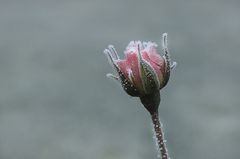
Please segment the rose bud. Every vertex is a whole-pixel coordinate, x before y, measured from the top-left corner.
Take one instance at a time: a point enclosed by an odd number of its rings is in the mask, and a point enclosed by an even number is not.
[[[151,42],[131,41],[127,47],[125,51],[125,59],[121,60],[118,55],[113,45],[109,45],[107,50],[105,48],[104,52],[107,56],[110,63],[117,72],[119,75],[107,74],[107,76],[120,81],[123,88],[128,95],[135,97],[140,97],[140,99],[145,108],[152,114],[158,111],[158,109],[160,102],[160,91],[168,82],[170,74],[170,70],[176,66],[176,62],[171,63],[169,52],[167,46],[167,33],[164,33],[162,37],[162,44],[164,55],[162,56],[157,53],[157,44]]]

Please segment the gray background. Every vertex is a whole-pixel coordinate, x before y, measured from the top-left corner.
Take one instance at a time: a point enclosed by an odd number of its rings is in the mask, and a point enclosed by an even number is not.
[[[160,113],[171,158],[176,159],[239,159],[240,155],[240,97],[240,75],[239,71],[240,63],[240,1],[206,0],[197,1],[191,0],[180,1],[166,0],[133,1],[87,0],[71,0],[65,1],[43,0],[0,0],[0,159],[149,159],[156,158],[155,144],[152,138],[152,130],[150,117],[137,98],[132,98],[125,94],[120,86],[105,77],[106,73],[113,71],[102,52],[109,44],[114,44],[122,58],[122,53],[130,40],[149,40],[160,43],[161,33],[169,32],[169,43],[172,59],[178,62],[178,67],[173,71],[169,84],[161,91],[162,99],[160,107]]]

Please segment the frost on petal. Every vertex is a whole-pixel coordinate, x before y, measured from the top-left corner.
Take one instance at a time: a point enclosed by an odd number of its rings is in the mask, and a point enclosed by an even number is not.
[[[148,56],[150,60],[153,64],[157,65],[162,69],[163,69],[164,61],[164,60],[160,55],[159,53],[158,55],[156,48],[153,46],[151,47],[147,50],[146,49],[142,52],[145,52]]]
[[[120,77],[122,84],[123,87],[126,92],[132,96],[137,96],[139,95],[139,91],[140,91],[137,86],[136,83],[135,77],[136,78],[134,74],[133,68],[130,67],[127,60],[121,60],[117,62],[117,64],[119,68],[118,73]]]
[[[142,42],[138,41],[131,41],[127,47],[126,46],[125,55],[125,59],[123,60],[118,61],[117,64],[120,70],[123,72],[124,76],[130,80],[139,92],[141,94],[145,93],[144,92],[143,86],[143,82],[140,74],[139,67],[140,66],[139,59],[137,53],[137,44]]]
[[[165,63],[163,57],[160,56],[157,52],[155,46],[152,45],[148,43],[149,46],[147,46],[147,49],[144,49],[142,52],[143,59],[150,63],[151,66],[154,70],[157,75],[158,79],[160,83],[161,86],[164,79],[165,65]]]
[[[118,64],[120,63],[124,63],[125,60],[120,60],[116,51],[112,45],[109,45],[108,49],[105,49],[104,52],[107,55],[109,62],[114,68],[117,72],[119,76],[120,77],[115,76],[111,74],[107,74],[108,77],[119,80],[121,83],[123,88],[129,95],[134,96],[139,96],[138,90],[137,90],[133,84],[128,78],[128,76],[126,76],[124,72],[125,70],[124,68],[120,68]]]
[[[137,44],[141,41],[131,41],[126,48],[125,52],[124,52],[127,57],[128,54],[135,53],[136,55],[137,48]]]

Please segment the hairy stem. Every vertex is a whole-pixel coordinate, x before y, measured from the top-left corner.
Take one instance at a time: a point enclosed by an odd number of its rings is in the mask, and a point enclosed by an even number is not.
[[[162,129],[161,126],[159,119],[158,113],[156,112],[152,114],[151,113],[152,120],[154,127],[154,129],[156,137],[157,143],[159,147],[160,153],[162,159],[170,159],[168,153],[168,152],[164,138],[164,134]]]

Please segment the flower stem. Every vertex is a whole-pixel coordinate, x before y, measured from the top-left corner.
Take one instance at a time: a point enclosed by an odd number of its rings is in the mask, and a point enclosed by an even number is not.
[[[156,113],[151,114],[153,124],[156,137],[157,143],[159,147],[160,153],[162,159],[170,159],[168,153],[168,151],[166,145],[166,141],[164,139],[164,135],[159,119],[158,112],[154,112]]]

